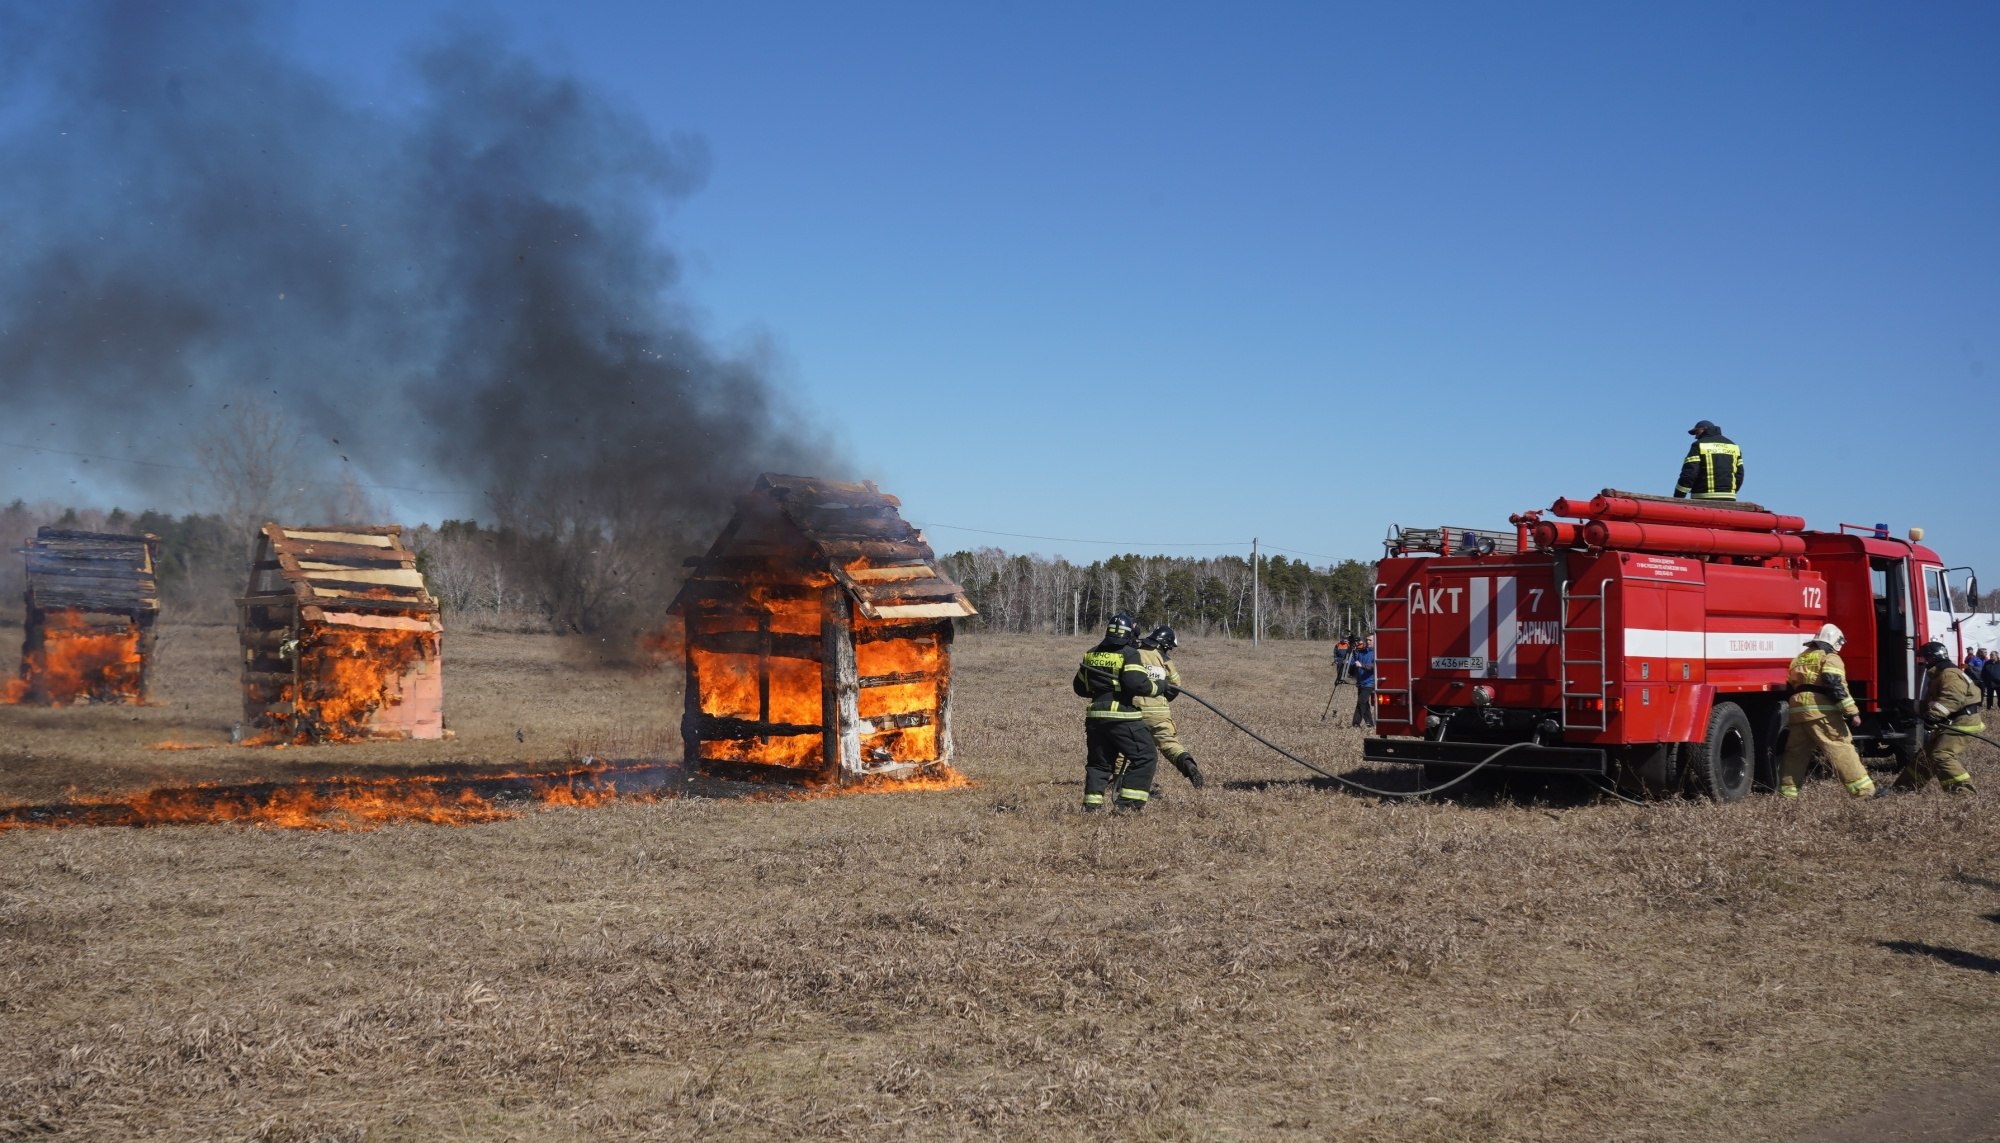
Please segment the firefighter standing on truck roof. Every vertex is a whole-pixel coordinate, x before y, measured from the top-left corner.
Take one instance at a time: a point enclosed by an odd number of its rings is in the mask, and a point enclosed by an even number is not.
[[[1090,702],[1085,719],[1087,751],[1083,810],[1102,810],[1121,753],[1127,761],[1112,809],[1135,812],[1143,809],[1149,798],[1158,756],[1136,700],[1157,695],[1170,700],[1180,693],[1173,683],[1155,680],[1147,671],[1136,646],[1138,622],[1126,612],[1117,613],[1108,623],[1104,638],[1086,653],[1073,679],[1073,691]]]
[[[1928,739],[1911,768],[1898,778],[1897,785],[1923,786],[1934,774],[1947,793],[1973,793],[1972,779],[1959,758],[1972,736],[1984,730],[1980,714],[1981,696],[1978,688],[1962,669],[1952,664],[1945,644],[1932,640],[1919,649],[1918,655],[1926,670],[1919,710],[1929,727]]]
[[[1162,696],[1139,698],[1137,703],[1160,754],[1197,789],[1204,785],[1204,779],[1193,756],[1180,741],[1167,698]],[[1165,682],[1178,689],[1182,681],[1168,654],[1177,646],[1177,635],[1170,626],[1162,625],[1152,630],[1138,644],[1140,657],[1148,674],[1158,682]]]
[[[1674,497],[1707,500],[1735,501],[1742,485],[1744,469],[1741,448],[1721,433],[1719,426],[1707,420],[1700,420],[1688,433],[1696,438],[1684,460]]]
[[[1846,638],[1837,626],[1828,622],[1791,662],[1787,677],[1789,701],[1787,742],[1780,762],[1779,794],[1795,799],[1814,752],[1821,753],[1851,794],[1857,797],[1874,797],[1875,787],[1853,745],[1851,729],[1860,726],[1859,707],[1846,687],[1846,669],[1838,653]]]

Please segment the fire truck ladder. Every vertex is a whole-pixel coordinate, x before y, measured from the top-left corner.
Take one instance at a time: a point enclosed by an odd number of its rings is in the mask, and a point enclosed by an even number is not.
[[[1413,670],[1410,666],[1410,656],[1413,650],[1409,637],[1408,612],[1406,605],[1403,626],[1386,628],[1381,625],[1382,612],[1381,585],[1376,584],[1373,597],[1373,633],[1377,638],[1376,661],[1376,691],[1378,706],[1382,695],[1402,695],[1407,706],[1412,697]],[[1399,677],[1405,684],[1399,688],[1385,688],[1381,685],[1385,678],[1382,668],[1385,663],[1401,664],[1403,669]],[[1381,654],[1388,641],[1381,637],[1386,634],[1402,635],[1403,656],[1384,658]]]
[[[1566,578],[1561,586],[1562,614],[1560,660],[1563,707],[1561,717],[1565,728],[1604,730],[1608,728],[1609,711],[1605,702],[1607,683],[1605,668],[1605,588],[1596,594],[1573,594]],[[1596,635],[1596,659],[1575,658],[1572,654],[1572,633]],[[1576,720],[1573,715],[1577,708],[1574,699],[1595,700],[1596,723],[1587,723]],[[1594,667],[1599,689],[1594,692],[1577,691],[1579,671],[1574,668]],[[1577,612],[1572,603],[1597,603],[1596,623],[1586,624],[1574,622]],[[1584,704],[1581,709],[1589,710],[1591,706]]]

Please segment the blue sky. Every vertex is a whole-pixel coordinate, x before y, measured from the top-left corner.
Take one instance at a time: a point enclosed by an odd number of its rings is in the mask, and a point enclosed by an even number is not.
[[[1712,418],[1746,448],[1748,497],[1826,528],[1840,522],[1922,524],[1951,563],[1978,562],[2000,587],[1994,499],[2000,459],[2000,71],[2000,6],[1989,4],[802,4],[311,3],[277,24],[281,37],[352,96],[392,105],[407,94],[410,47],[452,23],[503,29],[517,47],[577,75],[662,132],[698,135],[713,163],[704,187],[664,213],[664,231],[684,262],[681,295],[717,343],[766,356],[789,395],[946,550],[987,544],[1094,559],[1126,547],[1177,552],[1244,550],[1250,537],[1315,558],[1372,558],[1390,522],[1503,527],[1508,513],[1608,487],[1668,492],[1692,421]],[[463,515],[477,507],[406,498],[408,516]],[[961,529],[1124,542],[1115,546],[984,534]]]

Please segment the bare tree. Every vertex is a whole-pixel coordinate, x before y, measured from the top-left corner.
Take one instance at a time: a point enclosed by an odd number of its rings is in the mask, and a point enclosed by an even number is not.
[[[303,437],[300,428],[262,396],[253,395],[227,405],[210,429],[193,442],[193,452],[202,472],[201,483],[207,501],[231,528],[241,533],[247,551],[258,528],[265,522],[292,515],[304,499],[303,466],[299,458]]]

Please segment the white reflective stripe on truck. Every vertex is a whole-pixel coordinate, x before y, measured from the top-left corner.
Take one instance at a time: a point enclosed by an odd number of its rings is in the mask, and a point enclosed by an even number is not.
[[[1627,657],[1640,658],[1697,659],[1704,657],[1704,633],[1697,631],[1665,630],[1627,627],[1624,631],[1624,652]]]
[[[1517,600],[1517,577],[1498,577],[1496,584],[1496,624],[1497,658],[1495,677],[1511,679],[1516,677],[1517,653],[1522,629]]]
[[[1624,628],[1625,654],[1630,657],[1679,659],[1740,660],[1790,660],[1804,645],[1805,636],[1766,632],[1709,632],[1636,628]]]
[[[1468,636],[1469,654],[1482,671],[1490,663],[1491,637],[1490,580],[1482,577],[1471,577],[1466,581],[1468,600]]]

